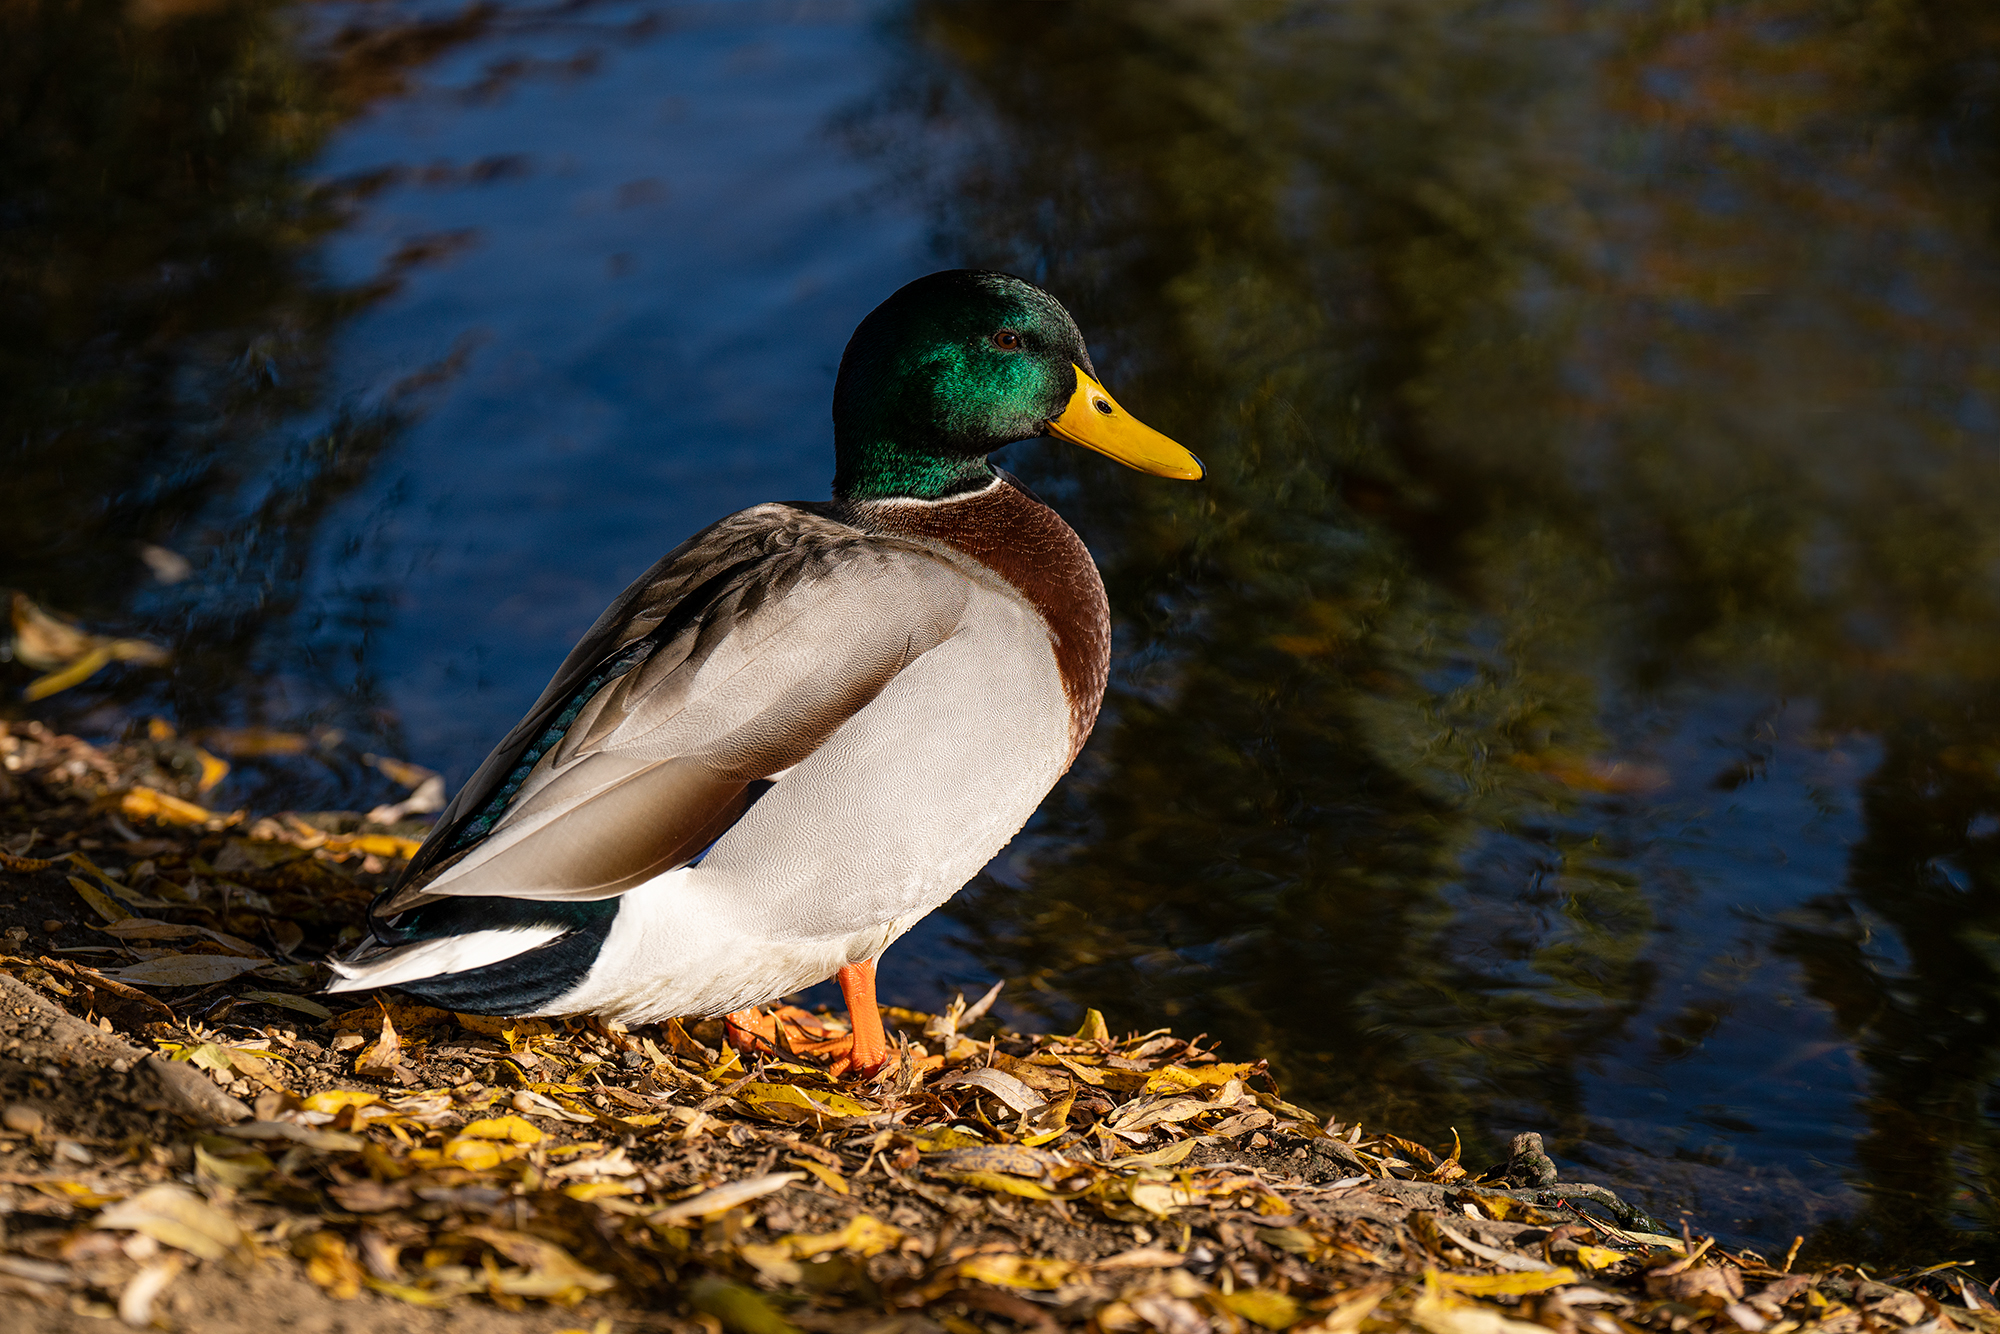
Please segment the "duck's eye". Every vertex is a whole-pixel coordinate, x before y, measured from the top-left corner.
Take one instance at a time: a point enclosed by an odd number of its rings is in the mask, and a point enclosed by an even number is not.
[[[1002,329],[992,334],[990,340],[994,346],[1002,350],[1011,351],[1019,350],[1023,345],[1023,338],[1019,332],[1009,329]]]

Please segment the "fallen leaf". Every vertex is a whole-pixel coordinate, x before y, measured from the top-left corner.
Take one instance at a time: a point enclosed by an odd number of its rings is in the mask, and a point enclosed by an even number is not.
[[[1073,1262],[1056,1258],[1023,1256],[1014,1254],[973,1255],[957,1264],[956,1273],[961,1277],[998,1286],[1037,1290],[1052,1290],[1082,1277],[1083,1269]]]
[[[783,1318],[763,1295],[748,1287],[725,1279],[709,1276],[697,1280],[687,1289],[687,1299],[694,1308],[721,1322],[724,1327],[739,1334],[802,1334],[798,1327]]]
[[[131,917],[131,913],[101,890],[81,878],[72,876],[68,878],[70,886],[97,914],[108,922],[115,923]]]
[[[154,1324],[153,1305],[160,1294],[182,1269],[182,1262],[178,1257],[170,1256],[145,1267],[127,1283],[120,1293],[118,1301],[118,1316],[125,1325],[140,1329],[150,1328]]]
[[[355,1067],[357,1073],[394,1076],[402,1062],[400,1038],[385,1007],[381,1013],[381,1026],[377,1041],[357,1061]]]
[[[830,1189],[843,1196],[851,1194],[847,1180],[836,1170],[826,1165],[807,1158],[789,1158],[787,1162],[803,1169],[818,1179]]]
[[[497,1118],[476,1120],[465,1125],[458,1133],[465,1138],[506,1141],[525,1145],[539,1143],[544,1137],[543,1132],[519,1116],[504,1116]]]
[[[1040,1109],[1047,1101],[1019,1079],[995,1069],[980,1068],[955,1073],[938,1081],[936,1087],[943,1088],[970,1086],[992,1095],[1015,1112],[1022,1113]]]
[[[1284,1330],[1297,1323],[1303,1313],[1297,1299],[1269,1288],[1252,1287],[1238,1289],[1229,1293],[1217,1293],[1213,1299],[1236,1315],[1272,1330]]]
[[[287,1008],[320,1020],[329,1020],[334,1016],[328,1008],[307,997],[289,993],[257,990],[239,993],[239,999],[268,1005]]]
[[[1540,1272],[1519,1272],[1495,1275],[1470,1275],[1436,1272],[1426,1273],[1426,1282],[1444,1290],[1471,1295],[1491,1296],[1500,1295],[1525,1295],[1577,1283],[1580,1276],[1566,1267]]]
[[[230,955],[203,954],[195,955],[174,954],[161,956],[122,968],[100,970],[105,977],[135,985],[184,987],[201,986],[228,980],[258,967],[263,960]]]
[[[187,826],[203,824],[215,817],[215,813],[199,805],[151,788],[138,786],[121,795],[119,811],[129,818],[151,818],[167,823]]]
[[[201,938],[220,944],[229,954],[269,962],[269,956],[259,947],[238,937],[200,926],[174,923],[143,917],[128,917],[93,929],[125,941]]]
[[[648,1221],[654,1225],[669,1225],[715,1213],[719,1213],[782,1189],[796,1181],[807,1179],[804,1172],[785,1172],[764,1175],[727,1184],[672,1204],[650,1216]]]
[[[136,1231],[164,1244],[210,1261],[247,1250],[248,1240],[239,1225],[181,1185],[163,1182],[108,1208],[93,1223],[99,1229]]]
[[[1124,1156],[1112,1160],[1110,1165],[1121,1170],[1135,1169],[1147,1167],[1163,1167],[1178,1164],[1186,1158],[1201,1141],[1192,1138],[1178,1141],[1158,1150]]]
[[[308,1278],[337,1300],[351,1300],[358,1297],[365,1278],[350,1246],[339,1234],[326,1230],[318,1230],[292,1238],[292,1248],[295,1256],[305,1262]]]
[[[753,1111],[776,1120],[791,1121],[828,1117],[845,1118],[872,1114],[876,1109],[837,1091],[822,1089],[807,1090],[791,1084],[752,1081],[742,1086],[734,1095]]]
[[[407,1184],[400,1182],[385,1183],[366,1179],[347,1185],[334,1184],[328,1187],[328,1195],[348,1212],[360,1214],[381,1212],[409,1207],[415,1201]]]

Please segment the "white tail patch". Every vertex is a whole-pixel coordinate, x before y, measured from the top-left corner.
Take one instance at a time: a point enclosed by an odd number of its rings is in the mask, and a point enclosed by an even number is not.
[[[330,964],[338,979],[325,989],[329,993],[396,985],[495,964],[563,936],[564,928],[550,924],[531,927],[483,930],[397,947],[362,963],[334,962]]]

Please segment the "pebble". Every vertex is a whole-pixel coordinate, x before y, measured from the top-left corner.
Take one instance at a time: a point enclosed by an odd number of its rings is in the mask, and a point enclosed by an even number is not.
[[[67,924],[59,919],[49,919],[43,921],[41,925],[44,932],[53,934],[63,928]]]
[[[25,1104],[9,1104],[0,1113],[0,1122],[8,1130],[23,1134],[40,1134],[45,1127],[45,1118],[39,1110]]]

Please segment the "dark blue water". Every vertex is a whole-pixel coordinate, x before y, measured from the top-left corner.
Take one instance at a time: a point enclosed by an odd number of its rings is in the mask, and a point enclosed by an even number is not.
[[[1114,392],[1211,462],[1210,480],[1180,494],[1032,443],[1008,459],[1075,521],[1104,565],[1119,624],[1115,689],[1079,768],[987,875],[889,955],[889,996],[919,1006],[1004,976],[1019,1017],[1063,1023],[1093,1004],[1121,1023],[1210,1031],[1327,1113],[1492,1152],[1516,1129],[1543,1130],[1566,1160],[1745,1239],[1854,1256],[1991,1246],[2000,1029],[2000,730],[1995,723],[1996,311],[1985,20],[1940,1],[1934,44],[1777,5],[1664,21],[1521,2],[1446,23],[1417,4],[1300,5],[1285,23],[1107,2],[1096,6],[613,3],[542,9],[242,6],[138,29],[109,9],[62,43],[16,43],[17,87],[55,69],[77,101],[12,102],[0,157],[19,199],[10,359],[18,525],[0,577],[60,611],[176,646],[173,672],[120,669],[23,711],[102,735],[159,712],[187,728],[257,725],[318,737],[317,759],[243,759],[218,801],[351,806],[394,793],[358,756],[385,748],[463,779],[613,594],[684,535],[745,504],[827,494],[833,370],[852,325],[896,285],[948,264],[1003,266],[1044,280],[1076,310]],[[193,577],[164,586],[138,558],[142,542],[186,554]],[[126,117],[127,134],[41,131]],[[112,97],[138,69],[153,101]]]

